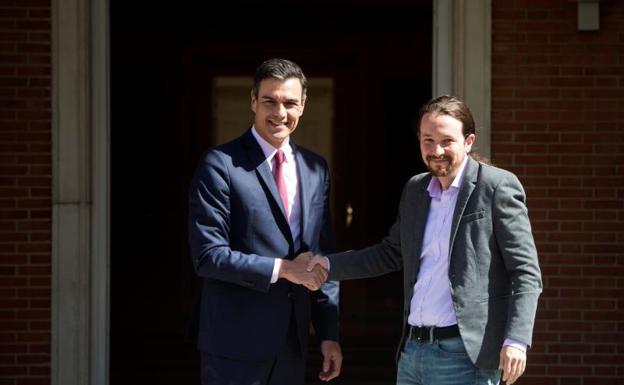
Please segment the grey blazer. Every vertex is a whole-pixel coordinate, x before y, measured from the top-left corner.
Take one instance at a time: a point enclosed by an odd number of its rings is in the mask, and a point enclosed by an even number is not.
[[[453,302],[461,336],[469,356],[476,366],[483,369],[498,369],[500,351],[505,338],[510,338],[531,345],[533,328],[538,299],[542,286],[537,254],[525,203],[525,193],[518,179],[510,172],[479,163],[470,158],[467,162],[454,213],[451,231],[449,277]],[[431,199],[426,189],[431,179],[430,172],[413,176],[405,186],[400,203],[398,216],[387,237],[376,245],[360,250],[329,255],[330,267],[329,279],[338,280],[371,277],[402,269],[404,280],[404,296],[403,331],[399,347],[400,352],[406,339],[406,328],[413,288],[418,275],[423,238]]]

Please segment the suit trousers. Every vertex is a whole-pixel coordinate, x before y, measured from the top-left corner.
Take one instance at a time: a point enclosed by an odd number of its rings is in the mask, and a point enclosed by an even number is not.
[[[432,341],[408,339],[400,355],[397,374],[397,385],[499,385],[501,370],[483,370],[476,367],[468,356],[460,336]]]
[[[285,344],[276,356],[270,359],[261,361],[238,360],[202,352],[200,361],[202,385],[304,385],[305,361],[306,357],[302,355],[299,341],[297,336],[295,320],[292,316]],[[257,333],[263,333],[259,329]],[[242,345],[240,349],[246,349]]]

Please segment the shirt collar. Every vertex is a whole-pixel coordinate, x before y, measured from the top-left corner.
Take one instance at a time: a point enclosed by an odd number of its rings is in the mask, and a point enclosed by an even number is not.
[[[459,189],[463,180],[463,176],[466,164],[470,156],[471,155],[467,154],[464,159],[456,176],[448,189],[455,191]],[[427,190],[431,198],[439,198],[443,193],[441,185],[438,178],[434,176],[430,181]]]
[[[255,128],[255,125],[253,125],[251,130],[252,134],[260,146],[266,158],[270,163],[278,150],[275,147],[260,136]],[[287,163],[294,159],[292,147],[290,145],[289,141],[290,137],[287,137],[284,142],[280,149],[284,152],[285,156],[285,160]]]

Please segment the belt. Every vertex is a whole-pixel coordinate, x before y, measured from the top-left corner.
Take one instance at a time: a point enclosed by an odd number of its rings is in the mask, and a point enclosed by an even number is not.
[[[435,340],[440,340],[460,336],[459,329],[457,325],[453,325],[445,327],[419,327],[410,325],[408,336],[409,339],[414,339],[420,341],[427,340],[431,342]]]

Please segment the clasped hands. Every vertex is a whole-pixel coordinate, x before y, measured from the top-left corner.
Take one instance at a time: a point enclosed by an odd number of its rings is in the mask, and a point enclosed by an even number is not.
[[[317,255],[316,256],[311,252],[305,252],[300,254],[292,260],[283,260],[277,277],[286,279],[291,282],[302,285],[310,290],[314,291],[318,290],[327,279],[329,266],[325,257]]]
[[[281,264],[278,277],[286,279],[293,283],[302,285],[310,290],[315,291],[319,289],[323,283],[327,280],[329,267],[326,258],[321,256],[314,256],[312,252],[306,252],[300,254],[292,260],[284,259]],[[323,381],[329,381],[340,374],[343,359],[341,349],[338,342],[330,340],[325,340],[321,342],[321,352],[323,356],[323,361],[322,370],[319,374],[319,378]]]

